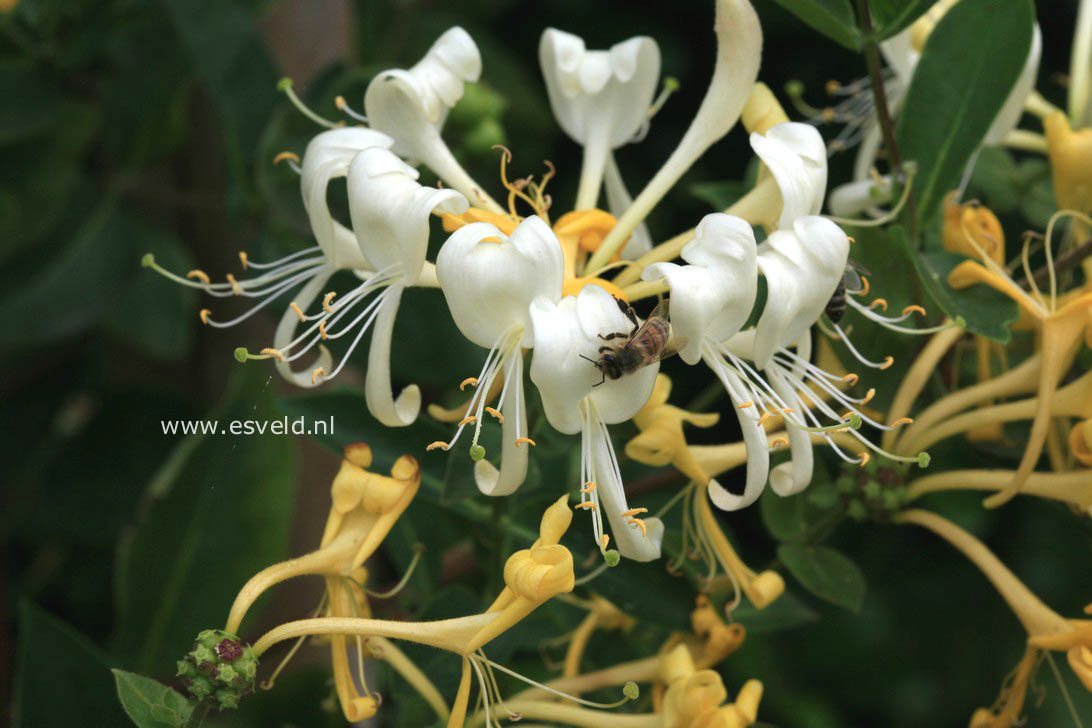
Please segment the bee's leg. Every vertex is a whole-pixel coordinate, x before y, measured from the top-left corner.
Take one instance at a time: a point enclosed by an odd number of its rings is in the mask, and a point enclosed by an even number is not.
[[[616,338],[626,337],[632,335],[632,332],[628,334],[624,332],[616,332],[605,335],[603,334],[598,334],[599,338],[608,341],[612,340]]]
[[[604,352],[614,351],[614,348],[609,346],[603,346],[598,349],[598,353],[602,354]]]
[[[600,382],[592,386],[594,387],[599,386],[605,382],[606,376],[605,370],[604,372],[603,370],[602,375]]]
[[[639,327],[639,322],[636,314],[633,308],[626,302],[621,299],[615,298],[616,301],[620,309],[627,317],[633,325],[633,328],[630,334],[631,336]]]

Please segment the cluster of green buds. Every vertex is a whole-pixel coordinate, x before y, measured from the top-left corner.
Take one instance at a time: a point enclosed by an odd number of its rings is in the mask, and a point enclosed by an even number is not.
[[[177,663],[179,676],[192,697],[199,701],[214,698],[220,709],[237,708],[240,697],[253,691],[258,660],[251,647],[232,634],[222,630],[210,630],[200,632],[190,652]]]
[[[862,521],[866,520],[889,521],[894,514],[903,508],[907,500],[906,474],[910,466],[900,463],[870,461],[860,466],[847,466],[837,480],[836,487],[844,505],[846,514],[855,520]]]

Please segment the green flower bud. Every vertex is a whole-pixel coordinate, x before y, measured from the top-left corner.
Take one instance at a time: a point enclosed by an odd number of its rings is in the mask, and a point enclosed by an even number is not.
[[[214,697],[220,709],[235,708],[241,696],[253,692],[258,661],[251,648],[235,636],[222,630],[204,630],[198,636],[190,652],[177,663],[178,673],[191,696],[200,701]]]

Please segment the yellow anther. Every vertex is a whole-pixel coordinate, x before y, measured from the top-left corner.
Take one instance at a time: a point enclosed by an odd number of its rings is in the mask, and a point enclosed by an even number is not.
[[[346,101],[342,95],[336,96],[334,101],[336,107],[340,110],[344,110],[348,105]]]
[[[648,509],[644,507],[640,507],[638,508],[633,508],[623,512],[622,515],[624,517],[632,517],[638,515],[642,513],[647,513]]]
[[[758,424],[761,426],[765,424],[767,420],[774,416],[771,412],[767,412],[759,417]]]
[[[861,403],[862,404],[866,404],[872,400],[875,395],[876,391],[874,388],[870,388]]]
[[[536,444],[531,438],[525,437],[520,437],[515,440],[515,444],[518,446],[522,444],[528,444],[532,446],[536,446]]]
[[[796,411],[792,408],[791,408],[785,407],[787,408],[783,408],[780,410],[784,413],[793,413]]]
[[[626,520],[626,524],[638,526],[642,532],[643,536],[647,537],[647,527],[642,519],[634,518],[630,518]]]
[[[478,378],[472,377],[468,377],[461,382],[459,386],[460,390],[464,390],[466,386],[477,386],[479,382]]]
[[[855,373],[849,373],[842,377],[842,380],[847,383],[851,386],[855,386],[859,380],[859,376]]]
[[[922,316],[926,316],[927,312],[922,306],[915,304],[906,307],[902,310],[902,314],[905,315],[912,312],[917,313]]]
[[[332,307],[330,303],[337,294],[335,291],[330,291],[325,294],[322,303],[322,308],[328,313],[334,313],[334,309]]]
[[[580,489],[580,493],[591,493],[595,491],[596,485],[594,481],[587,481],[584,487]]]
[[[834,120],[835,116],[835,110],[831,107],[827,107],[822,110],[821,115],[822,119],[824,123],[830,123]]]
[[[326,372],[322,367],[318,367],[312,371],[311,376],[312,385],[318,384],[317,383],[319,376],[326,377]]]
[[[833,95],[839,92],[842,86],[840,82],[834,79],[831,79],[826,82],[824,86],[825,91],[829,95]]]
[[[609,543],[609,535],[605,534],[602,534],[600,542],[601,549],[606,550]]]
[[[259,353],[263,355],[267,355],[272,357],[280,361],[284,361],[285,357],[283,353],[277,349],[268,347],[262,349]]]
[[[291,302],[290,307],[293,311],[299,318],[302,321],[306,320],[305,314],[296,302]]]
[[[503,415],[499,411],[492,407],[484,407],[484,411],[491,415],[499,421],[497,422],[503,423],[504,419]]]
[[[431,451],[437,449],[441,449],[446,451],[450,448],[447,442],[441,441],[434,441],[426,446],[426,451]]]
[[[738,405],[736,406],[740,409],[744,409],[752,407],[755,403],[753,401],[749,401]]]
[[[247,253],[244,251],[239,251],[238,255],[243,269],[246,270],[249,262]]]
[[[199,317],[203,324],[209,324],[208,318],[211,313],[211,309],[204,308],[199,311]]]
[[[301,160],[298,154],[290,151],[282,151],[273,157],[273,163],[278,164],[283,161],[292,161],[298,164]]]
[[[903,425],[911,424],[913,423],[913,419],[909,417],[901,417],[890,423],[890,427],[895,427]]]
[[[860,466],[865,466],[870,462],[871,458],[871,454],[867,451],[863,451],[859,453],[860,461]]]
[[[779,437],[770,442],[770,449],[776,449],[780,447],[784,447],[789,445],[788,439],[783,437]]]
[[[593,509],[597,507],[596,503],[592,501],[586,501],[577,504],[573,507],[584,509]]]
[[[242,290],[235,278],[232,274],[227,274],[226,277],[227,280],[232,287],[233,295],[241,295]]]
[[[468,415],[458,422],[458,426],[461,427],[476,422],[478,416],[474,415]]]
[[[860,276],[863,288],[857,295],[862,297],[866,297],[870,291],[870,284],[868,278],[865,276]]]
[[[210,279],[208,275],[199,269],[190,270],[186,275],[187,278],[196,279],[205,285],[209,285]]]
[[[326,330],[327,319],[322,319],[319,324],[319,331],[320,335],[323,340],[327,340],[329,338],[328,334]]]
[[[894,356],[888,355],[885,359],[884,363],[878,367],[880,370],[884,370],[888,368],[893,365],[894,360]]]
[[[886,299],[882,298],[877,298],[867,307],[870,309],[874,309],[880,307],[882,311],[886,311],[888,306]]]
[[[856,242],[855,238],[851,236],[847,236],[847,239],[850,244],[855,244]]]

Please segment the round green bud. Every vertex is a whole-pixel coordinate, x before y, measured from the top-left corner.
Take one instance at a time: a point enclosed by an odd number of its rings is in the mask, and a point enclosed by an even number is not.
[[[855,520],[863,520],[867,517],[868,513],[867,509],[863,503],[855,499],[848,504],[847,511],[847,515]]]
[[[636,682],[628,681],[623,685],[623,693],[626,698],[630,700],[636,700],[640,694],[639,688]]]
[[[931,457],[928,452],[922,451],[917,457],[918,466],[923,469],[928,467],[931,461]]]
[[[875,499],[879,497],[882,491],[881,484],[874,480],[869,480],[864,486],[863,491],[866,497],[870,499]]]
[[[786,94],[791,97],[798,97],[802,96],[805,89],[804,83],[798,79],[794,79],[787,82],[784,87]]]
[[[469,450],[470,458],[475,462],[481,461],[485,457],[486,451],[484,447],[480,445],[473,445]]]
[[[151,253],[147,253],[142,256],[141,261],[141,267],[152,267],[155,263],[155,256]]]
[[[249,353],[246,347],[239,347],[234,350],[234,357],[238,362],[243,363],[247,361],[249,357]]]
[[[857,412],[851,412],[849,422],[848,424],[851,429],[855,430],[859,430],[862,424],[862,418]]]
[[[240,697],[254,690],[258,661],[251,648],[234,635],[222,630],[204,630],[198,636],[190,652],[177,663],[177,673],[191,695],[198,701],[213,697],[220,709],[237,708]]]
[[[609,567],[616,567],[620,562],[620,554],[617,550],[611,549],[603,552],[604,560]]]
[[[293,80],[289,77],[283,77],[277,82],[276,89],[281,92],[284,92],[293,87]]]
[[[668,76],[663,78],[662,84],[664,89],[673,92],[678,90],[681,85],[679,80],[676,77]]]
[[[957,315],[955,319],[955,323],[957,327],[965,329],[967,328],[967,323],[965,319],[962,315]]]

